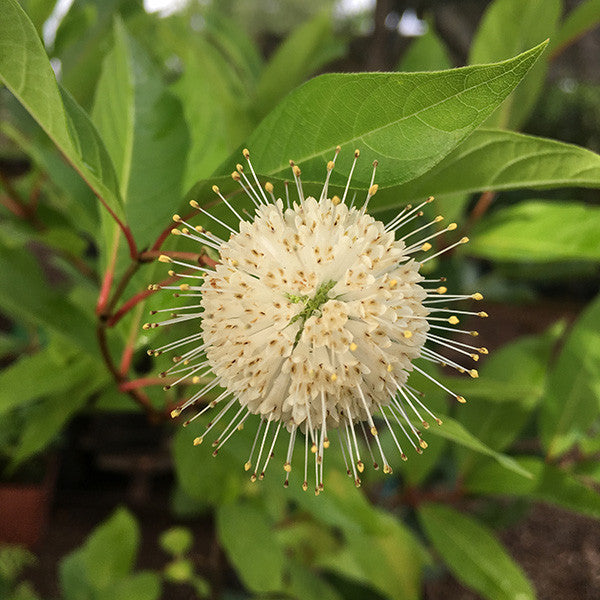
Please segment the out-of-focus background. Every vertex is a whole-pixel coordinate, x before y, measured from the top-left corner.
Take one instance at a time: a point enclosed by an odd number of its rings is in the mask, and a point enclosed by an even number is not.
[[[424,456],[413,456],[389,478],[367,473],[360,493],[346,480],[314,501],[303,500],[302,492],[282,489],[279,472],[252,486],[243,471],[248,437],[217,458],[190,443],[194,436],[163,417],[173,400],[153,379],[164,364],[147,356],[150,341],[140,333],[148,309],[123,319],[122,344],[104,333],[94,310],[107,263],[102,212],[93,195],[15,98],[4,87],[0,92],[0,398],[0,599],[194,599],[290,598],[464,600],[478,598],[592,600],[600,597],[600,310],[597,298],[600,279],[599,163],[582,164],[581,172],[556,185],[494,185],[442,195],[439,209],[472,237],[473,245],[439,264],[451,290],[478,289],[486,298],[475,307],[491,316],[471,324],[490,353],[479,358],[480,379],[454,385],[472,401],[458,412],[431,389],[432,402],[457,420],[454,434],[432,440]],[[197,181],[207,180],[288,92],[310,77],[329,72],[438,70],[507,59],[550,37],[550,45],[522,95],[499,110],[485,126],[550,138],[600,152],[600,3],[593,0],[525,0],[520,4],[505,0],[413,0],[21,0],[38,32],[59,81],[96,123],[103,121],[98,99],[107,89],[116,103],[130,100],[141,116],[134,143],[147,147],[149,165],[157,165],[167,216]],[[165,275],[145,264],[123,290],[123,302]],[[114,46],[125,39],[135,77],[124,78]],[[535,475],[531,481],[499,466],[504,456],[509,455]],[[99,358],[98,347],[112,356],[117,384]],[[447,509],[463,514],[468,521],[454,521]],[[525,141],[514,137],[515,160]],[[491,145],[489,157],[492,172],[496,155]],[[560,180],[560,159],[551,180]],[[128,255],[122,239],[117,254]],[[131,184],[145,193],[142,179]],[[151,154],[159,148],[165,161]]]

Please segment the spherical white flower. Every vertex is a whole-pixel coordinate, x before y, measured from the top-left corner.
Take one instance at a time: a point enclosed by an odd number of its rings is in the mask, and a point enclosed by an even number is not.
[[[407,459],[395,431],[398,427],[417,451],[427,446],[410,417],[414,414],[425,428],[429,426],[422,413],[428,414],[441,424],[406,383],[413,369],[432,379],[413,362],[419,358],[445,364],[476,377],[477,373],[425,347],[427,340],[477,360],[477,353],[488,350],[443,339],[439,334],[451,329],[437,323],[458,324],[458,318],[447,309],[436,308],[446,287],[429,288],[419,269],[424,262],[463,242],[466,238],[425,259],[417,260],[412,255],[432,249],[429,241],[441,232],[410,243],[406,239],[440,221],[440,217],[397,239],[397,231],[422,214],[421,209],[432,197],[416,208],[407,207],[386,225],[366,213],[369,200],[378,191],[373,179],[362,207],[347,205],[346,198],[358,151],[342,198],[328,196],[328,181],[336,159],[327,164],[327,179],[319,199],[304,196],[298,167],[291,162],[299,200],[287,206],[273,195],[273,186],[267,182],[263,191],[254,172],[248,151],[244,151],[254,185],[239,164],[233,175],[256,205],[252,221],[244,220],[215,185],[214,189],[240,222],[237,230],[219,221],[230,232],[227,240],[187,223],[176,214],[173,219],[184,226],[172,232],[193,239],[218,251],[220,261],[211,269],[178,261],[164,254],[160,260],[184,266],[188,271],[170,275],[190,278],[193,282],[169,287],[202,298],[189,309],[198,309],[146,327],[170,324],[182,320],[201,318],[201,331],[150,353],[158,354],[188,344],[193,346],[163,376],[177,376],[172,385],[212,372],[214,378],[173,412],[173,416],[203,400],[204,394],[218,386],[225,391],[188,421],[218,405],[225,405],[195,442],[201,442],[233,406],[239,407],[214,443],[218,450],[251,414],[261,418],[246,470],[253,468],[252,480],[263,477],[282,427],[290,434],[284,465],[288,485],[293,447],[299,430],[305,438],[304,490],[307,486],[308,448],[314,453],[316,493],[323,489],[323,458],[331,430],[337,430],[348,473],[359,486],[363,465],[358,437],[363,437],[370,451],[374,440],[386,474],[392,470],[382,450],[375,418],[389,428],[402,458]],[[444,303],[468,298],[481,299],[479,294],[468,296],[444,296]],[[206,215],[212,216],[193,201],[192,205]],[[441,231],[456,229],[453,223]]]

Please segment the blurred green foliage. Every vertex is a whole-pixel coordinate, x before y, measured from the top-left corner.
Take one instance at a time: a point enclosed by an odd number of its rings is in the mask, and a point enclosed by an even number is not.
[[[183,392],[161,389],[145,361],[146,350],[176,338],[172,332],[140,329],[147,311],[165,309],[172,301],[145,288],[166,275],[153,261],[159,253],[195,250],[168,235],[171,213],[183,210],[191,197],[222,217],[209,188],[215,182],[227,193],[242,142],[250,147],[257,172],[281,189],[290,156],[301,165],[308,190],[315,189],[336,144],[343,146],[331,181],[335,192],[345,183],[355,146],[363,152],[352,185],[368,187],[372,159],[380,158],[379,191],[369,207],[382,219],[407,203],[435,194],[443,213],[472,225],[473,243],[463,251],[432,266],[432,273],[450,273],[466,290],[477,282],[482,290],[514,302],[518,294],[538,301],[541,283],[561,287],[575,271],[582,279],[588,301],[597,287],[600,258],[600,211],[597,201],[582,201],[600,187],[597,86],[575,82],[572,89],[549,88],[545,78],[554,56],[600,22],[597,0],[587,0],[565,18],[560,0],[494,0],[484,15],[469,54],[470,66],[450,71],[449,52],[433,26],[400,58],[399,72],[315,75],[346,55],[351,37],[325,3],[302,3],[283,14],[269,2],[196,3],[166,18],[147,14],[137,0],[76,0],[58,27],[53,45],[45,48],[39,37],[53,2],[0,0],[0,114],[0,216],[0,309],[10,323],[0,337],[0,356],[7,366],[0,374],[0,464],[6,477],[48,448],[75,414],[100,410],[143,410],[154,420],[165,420]],[[231,439],[216,458],[192,445],[197,429],[176,429],[172,452],[177,480],[172,509],[181,517],[214,513],[218,538],[239,579],[244,596],[329,599],[382,598],[417,600],[435,561],[442,561],[458,580],[488,599],[535,598],[535,589],[496,538],[484,510],[468,516],[448,505],[467,500],[545,501],[598,519],[600,498],[591,485],[600,483],[597,465],[600,412],[600,316],[597,298],[574,323],[514,341],[486,359],[477,382],[436,374],[447,385],[474,402],[459,410],[426,378],[412,374],[445,424],[429,429],[427,452],[399,465],[384,483],[378,473],[365,472],[362,491],[351,487],[340,456],[331,455],[325,493],[316,498],[271,473],[259,484],[251,485],[241,467],[252,440],[251,425]],[[186,586],[202,598],[211,594],[210,583],[197,573],[190,531],[174,527],[159,538],[169,561],[161,572],[134,571],[140,535],[134,516],[121,508],[91,534],[83,546],[62,559],[59,578],[65,600],[156,599],[165,584]],[[0,583],[16,598],[36,598],[27,585],[13,594],[20,571],[0,552]],[[281,42],[267,60],[256,40],[257,29],[281,35]],[[581,136],[573,137],[570,115],[580,115]],[[384,448],[393,454],[394,442],[389,433],[381,435]],[[13,563],[26,565],[31,557],[22,553]],[[560,142],[518,131],[561,137]]]

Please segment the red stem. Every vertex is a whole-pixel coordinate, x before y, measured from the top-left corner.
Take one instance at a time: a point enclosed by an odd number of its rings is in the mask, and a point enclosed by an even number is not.
[[[109,297],[113,281],[120,236],[120,231],[116,230],[108,266],[103,278],[96,307],[96,315],[101,315],[104,311],[108,302]]]

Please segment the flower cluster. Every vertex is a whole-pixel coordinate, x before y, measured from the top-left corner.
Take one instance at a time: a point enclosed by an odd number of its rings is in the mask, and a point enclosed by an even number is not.
[[[404,440],[419,453],[427,446],[418,427],[429,428],[428,418],[441,422],[422,402],[421,394],[406,383],[411,371],[417,371],[463,402],[465,398],[453,393],[414,363],[417,358],[448,365],[477,378],[477,371],[457,363],[433,349],[437,346],[474,360],[488,350],[444,337],[446,333],[476,335],[450,326],[459,323],[458,314],[487,316],[485,312],[452,311],[444,305],[466,299],[482,299],[480,294],[447,296],[442,279],[426,279],[418,272],[424,263],[468,240],[464,238],[429,256],[430,240],[457,227],[454,223],[420,239],[418,234],[442,221],[441,215],[409,232],[406,225],[424,215],[422,209],[432,198],[415,207],[407,206],[386,225],[367,214],[368,203],[377,191],[375,162],[370,186],[360,206],[347,200],[358,149],[342,197],[328,195],[328,183],[340,148],[327,166],[326,180],[319,198],[304,196],[300,168],[290,161],[299,199],[291,204],[286,186],[286,202],[274,196],[272,183],[261,186],[251,163],[249,152],[244,150],[249,173],[240,164],[232,175],[256,206],[251,220],[244,219],[215,185],[213,189],[240,224],[234,229],[192,201],[191,205],[228,232],[226,240],[175,215],[176,228],[172,230],[218,252],[219,261],[213,269],[163,256],[158,259],[184,268],[169,273],[190,282],[164,288],[176,290],[178,297],[200,297],[199,303],[182,307],[166,322],[146,324],[145,328],[199,319],[201,330],[148,353],[156,355],[186,346],[190,349],[174,358],[175,365],[161,375],[177,378],[171,384],[196,382],[212,373],[210,380],[172,412],[174,417],[202,402],[215,389],[221,392],[187,421],[186,425],[211,408],[221,409],[194,443],[199,444],[228,417],[213,443],[216,453],[252,414],[261,416],[245,470],[252,470],[251,480],[263,478],[279,436],[288,433],[287,450],[283,465],[288,485],[297,433],[304,437],[303,489],[307,490],[309,462],[314,462],[315,492],[322,491],[324,457],[334,432],[349,474],[359,486],[365,447],[377,468],[380,459],[385,474],[393,472],[379,438],[378,426],[388,428],[402,459],[406,459]]]

